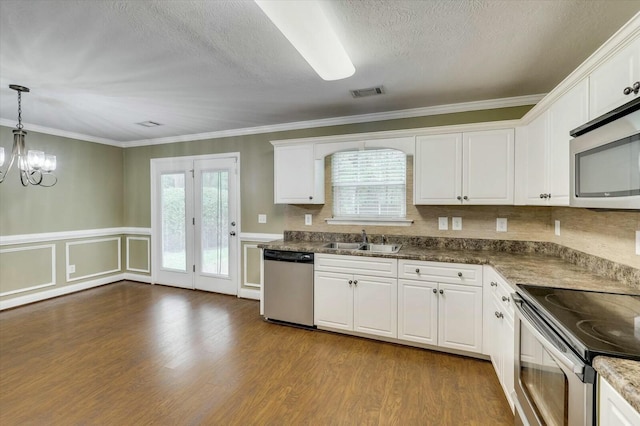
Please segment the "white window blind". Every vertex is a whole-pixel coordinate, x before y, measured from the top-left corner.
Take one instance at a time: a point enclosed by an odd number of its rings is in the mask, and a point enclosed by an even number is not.
[[[337,218],[406,218],[406,155],[401,151],[390,149],[350,151],[332,154],[332,165],[333,215]]]

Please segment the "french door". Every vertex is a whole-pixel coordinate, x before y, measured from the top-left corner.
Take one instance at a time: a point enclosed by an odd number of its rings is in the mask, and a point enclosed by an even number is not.
[[[184,157],[151,160],[152,194],[152,247],[153,282],[185,288],[204,290],[228,294],[237,294],[238,284],[238,244],[236,236],[239,232],[238,213],[238,153],[210,156]]]

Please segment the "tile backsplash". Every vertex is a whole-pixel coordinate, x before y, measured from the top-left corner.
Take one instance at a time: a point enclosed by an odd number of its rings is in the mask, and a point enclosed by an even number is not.
[[[410,226],[364,226],[368,234],[403,235],[435,237],[493,239],[526,241],[551,242],[635,268],[640,268],[640,256],[635,254],[635,232],[640,229],[640,211],[601,211],[564,207],[509,206],[413,206],[411,179],[407,179],[407,219],[414,220]],[[285,229],[291,231],[357,233],[363,229],[363,225],[329,225],[324,220],[332,216],[332,201],[329,160],[326,160],[325,205],[286,205],[285,210]],[[507,232],[496,232],[496,218],[507,218]],[[451,217],[462,217],[462,230],[454,232],[451,228]],[[438,217],[447,217],[449,228],[446,232],[438,230]],[[560,236],[555,236],[554,227],[556,219],[560,221]],[[407,160],[407,175],[412,176],[412,157]],[[312,226],[305,225],[305,214],[312,214]]]

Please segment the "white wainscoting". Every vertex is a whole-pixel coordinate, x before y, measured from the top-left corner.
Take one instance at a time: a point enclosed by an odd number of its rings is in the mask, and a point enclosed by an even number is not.
[[[51,272],[50,281],[47,283],[43,283],[35,284],[32,286],[0,293],[0,297],[31,291],[48,287],[55,286],[56,284],[56,248],[54,244],[45,244],[47,245],[42,245],[2,249],[0,250],[0,254],[23,251],[47,249],[50,249],[51,253]]]
[[[107,238],[69,242],[65,243],[66,253],[66,281],[71,282],[119,272],[122,270],[121,263],[121,240],[118,236],[114,238]],[[75,245],[92,244],[106,242],[117,241],[117,268],[98,272],[82,276],[71,278],[70,265],[70,247]]]
[[[244,246],[243,285],[239,289],[238,296],[242,298],[248,298],[256,300],[261,300],[261,314],[262,312],[262,293],[263,273],[262,249],[260,256],[260,283],[246,283],[247,269],[247,248],[257,248],[257,244],[245,244]],[[253,243],[260,243],[273,241],[283,239],[283,234],[253,233],[240,233],[240,243],[246,242]]]
[[[146,237],[138,237],[126,236],[126,270],[129,271],[146,273],[150,273],[150,238]],[[133,240],[146,241],[147,251],[147,264],[146,269],[142,269],[134,268],[130,267],[130,241]]]
[[[83,238],[102,237],[117,235],[151,235],[151,228],[121,227],[117,228],[104,228],[84,230],[29,234],[25,234],[4,236],[0,236],[0,246],[33,243],[48,242],[53,241],[79,239]]]

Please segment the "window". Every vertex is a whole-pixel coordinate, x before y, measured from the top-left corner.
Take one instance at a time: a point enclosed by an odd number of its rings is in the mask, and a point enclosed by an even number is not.
[[[404,219],[406,215],[406,155],[401,151],[390,149],[339,152],[332,155],[332,174],[333,214],[334,218],[345,219]]]

